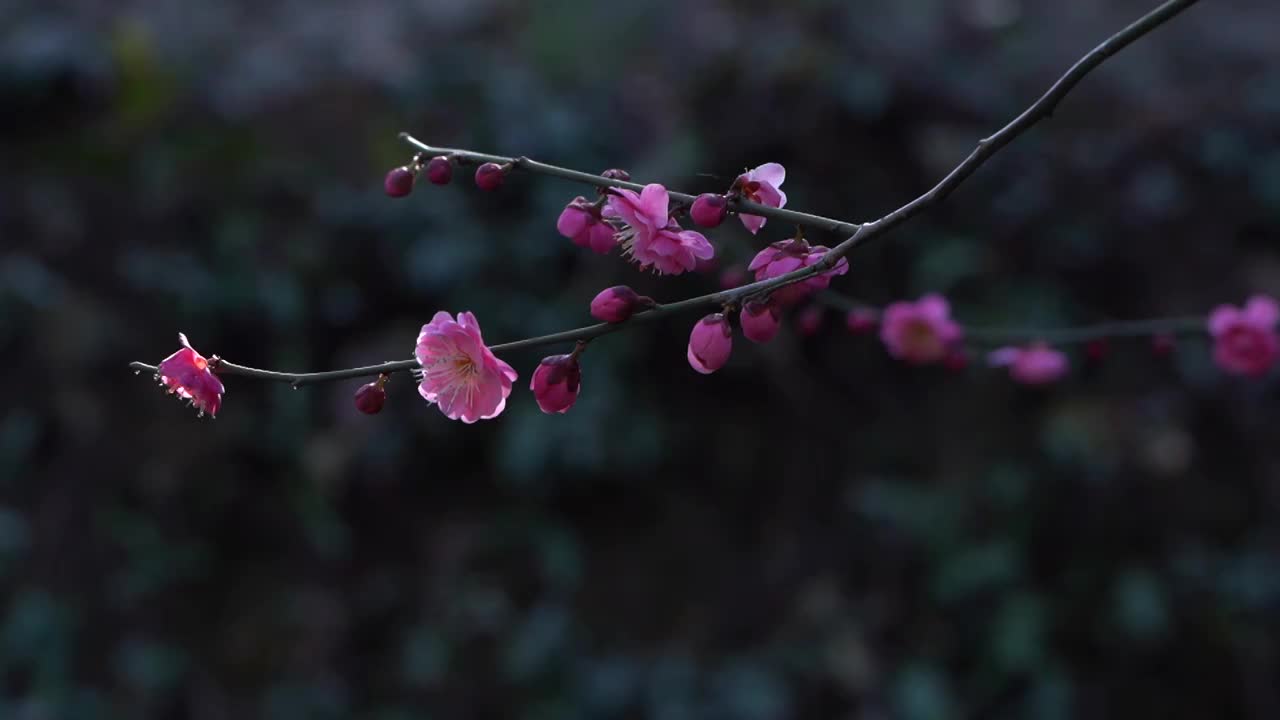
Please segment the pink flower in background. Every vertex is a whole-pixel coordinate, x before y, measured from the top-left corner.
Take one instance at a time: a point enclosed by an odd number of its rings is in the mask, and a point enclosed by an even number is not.
[[[866,334],[875,330],[879,323],[879,314],[874,308],[866,307],[857,307],[850,310],[846,316],[846,326],[850,333],[857,335]]]
[[[776,208],[784,207],[787,200],[786,195],[780,188],[785,179],[785,168],[779,163],[766,163],[739,176],[733,185],[740,190],[744,199],[763,205]],[[744,225],[752,234],[756,234],[766,223],[766,218],[754,215],[740,214],[739,216]]]
[[[579,195],[564,208],[557,221],[557,231],[580,247],[587,247],[600,254],[606,254],[617,245],[613,227],[601,218],[600,211]]]
[[[823,246],[810,246],[802,239],[795,238],[774,243],[757,253],[747,268],[754,273],[756,280],[760,281],[780,276],[801,268],[813,266],[821,261],[828,249]],[[833,277],[846,274],[849,268],[848,260],[840,258],[832,269],[773,291],[771,296],[784,306],[794,305],[807,298],[813,293],[828,287]]]
[[[775,337],[780,327],[780,314],[776,302],[771,299],[764,302],[753,300],[745,303],[739,315],[739,322],[745,337],[755,343],[767,343]]]
[[[456,322],[448,312],[435,313],[429,324],[423,326],[417,340],[415,355],[424,372],[418,389],[423,398],[436,405],[449,419],[459,419],[468,424],[495,417],[502,412],[517,374],[508,364],[498,359],[484,343],[478,323],[471,312],[459,313]]]
[[[726,317],[719,312],[702,318],[692,330],[687,351],[688,362],[698,373],[709,374],[723,367],[728,361],[732,347],[732,330]]]
[[[1218,366],[1228,373],[1253,377],[1264,376],[1280,356],[1280,339],[1277,335],[1276,325],[1280,318],[1280,308],[1272,297],[1256,294],[1241,308],[1228,305],[1220,305],[1212,311],[1208,319],[1208,331],[1214,341],[1213,357]]]
[[[159,363],[155,376],[162,386],[167,387],[167,392],[189,401],[191,405],[197,408],[201,417],[207,412],[211,417],[215,417],[220,407],[221,398],[225,391],[224,386],[212,371],[209,361],[192,348],[185,334],[179,333],[178,337],[182,348],[170,355]]]
[[[942,361],[963,335],[961,327],[950,318],[949,304],[941,295],[927,294],[915,302],[903,301],[896,302],[885,308],[882,316],[881,337],[891,356],[913,365],[922,365]]]
[[[714,255],[714,249],[702,234],[695,231],[684,230],[669,217],[669,194],[663,186],[657,183],[646,185],[641,193],[625,189],[612,189],[604,215],[622,219],[629,227],[616,236],[625,251],[644,269],[652,268],[663,274],[678,274],[696,269],[699,260],[710,260]]]
[[[530,388],[540,409],[547,414],[566,413],[576,401],[580,389],[581,373],[578,358],[570,353],[543,358],[531,379]]]
[[[1029,385],[1042,385],[1056,382],[1065,376],[1070,368],[1066,355],[1042,342],[1037,342],[1024,347],[1003,347],[988,354],[988,363],[994,367],[1008,367],[1010,378],[1019,383]]]
[[[818,333],[821,328],[822,322],[824,318],[824,306],[817,304],[812,304],[800,311],[796,317],[796,328],[798,333],[802,336],[812,336]]]

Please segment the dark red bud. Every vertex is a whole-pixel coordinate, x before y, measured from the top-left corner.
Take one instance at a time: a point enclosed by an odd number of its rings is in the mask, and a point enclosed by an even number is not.
[[[409,166],[402,166],[389,171],[384,180],[384,189],[387,195],[395,198],[404,197],[410,194],[413,188],[415,178],[415,174]]]

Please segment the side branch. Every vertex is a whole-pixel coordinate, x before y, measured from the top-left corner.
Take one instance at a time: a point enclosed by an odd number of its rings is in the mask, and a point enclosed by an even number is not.
[[[643,184],[608,178],[602,176],[539,162],[526,157],[510,157],[480,153],[462,149],[433,147],[419,140],[406,132],[401,132],[399,138],[429,155],[447,155],[462,164],[479,164],[490,162],[501,165],[510,164],[513,169],[572,181],[604,188],[611,187],[628,189],[638,192],[644,189]],[[738,198],[732,198],[729,203],[729,211],[769,218],[790,224],[816,228],[847,236],[857,231],[859,224],[787,209],[770,207]],[[668,190],[669,196],[689,206],[696,199],[695,195]]]

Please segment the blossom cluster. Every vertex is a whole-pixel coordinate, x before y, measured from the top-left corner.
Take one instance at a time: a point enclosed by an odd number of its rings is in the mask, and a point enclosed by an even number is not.
[[[701,194],[686,205],[659,183],[628,187],[629,174],[616,168],[601,174],[614,183],[600,189],[594,201],[578,195],[565,206],[556,221],[556,231],[577,246],[605,255],[616,249],[639,268],[662,275],[678,275],[710,265],[716,250],[703,233],[683,227],[679,219],[686,215],[701,228],[714,228],[745,202],[773,209],[786,206],[785,169],[779,163],[765,163],[736,177],[727,192]],[[722,275],[723,306],[693,324],[686,349],[686,361],[695,372],[708,375],[724,368],[732,355],[735,326],[752,343],[770,343],[778,334],[785,316],[794,310],[796,330],[804,336],[818,332],[824,312],[818,294],[850,269],[847,258],[831,259],[829,247],[810,244],[799,230],[793,237],[772,243],[756,253],[744,270],[732,267]],[[418,334],[413,353],[419,395],[447,417],[470,424],[502,414],[519,374],[486,343],[476,316],[465,312],[437,312]],[[933,292],[917,299],[896,301],[881,309],[858,305],[846,313],[846,327],[855,335],[877,334],[888,356],[912,367],[936,365],[958,371],[969,365],[965,327],[952,316],[949,301]],[[1226,373],[1255,378],[1266,374],[1280,359],[1280,306],[1269,296],[1255,294],[1241,308],[1223,304],[1210,313],[1204,326],[1213,342],[1213,360]],[[181,334],[181,348],[159,363],[154,377],[169,393],[187,401],[203,415],[216,416],[225,388],[216,373],[221,360],[200,355]],[[1032,386],[1050,385],[1069,375],[1069,355],[1042,339],[996,349],[985,355],[988,366],[1005,369],[1014,382]],[[563,414],[573,407],[581,391],[584,338],[568,353],[545,357],[532,372],[529,387],[539,408],[547,414]],[[457,159],[450,154],[428,158],[419,153],[410,164],[390,171],[383,186],[392,198],[409,195],[420,175],[436,186],[450,183]],[[618,324],[662,306],[621,284],[600,291],[589,303],[589,314],[601,323]],[[380,373],[376,381],[360,386],[353,399],[358,410],[372,415],[385,404],[388,374]],[[489,191],[498,189],[517,161],[480,163],[474,175],[476,186]],[[737,212],[744,227],[755,236],[767,224],[764,216]],[[1164,355],[1172,350],[1172,335],[1158,334],[1151,337],[1154,350]],[[1087,345],[1086,356],[1097,361],[1106,351],[1101,337]]]

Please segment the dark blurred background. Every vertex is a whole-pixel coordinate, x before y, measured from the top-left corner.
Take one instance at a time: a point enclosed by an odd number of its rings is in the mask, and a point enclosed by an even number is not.
[[[596,172],[613,166],[687,192],[722,190],[743,167],[784,162],[792,207],[854,220],[872,219],[915,197],[1034,99],[1080,55],[1156,4],[1153,0],[974,0],[602,3],[493,0],[208,2],[7,0],[0,14],[0,719],[603,718],[704,719],[1273,718],[1280,716],[1280,399],[1274,379],[1246,383],[1216,372],[1199,337],[1157,360],[1144,340],[1113,344],[1111,356],[1048,391],[1020,390],[995,370],[908,369],[889,360],[876,339],[850,337],[836,313],[814,338],[786,332],[766,348],[739,340],[729,367],[703,378],[684,359],[691,317],[608,336],[587,352],[581,401],[566,417],[540,414],[526,385],[543,349],[506,356],[522,375],[504,415],[472,427],[446,420],[398,375],[382,415],[356,413],[353,382],[299,389],[231,376],[218,421],[203,421],[124,366],[169,355],[181,329],[201,351],[257,367],[315,371],[409,356],[419,326],[438,310],[474,310],[491,344],[586,324],[588,300],[601,288],[623,282],[668,301],[718,288],[716,272],[657,281],[617,259],[578,250],[554,231],[558,210],[584,187],[515,174],[498,193],[476,191],[466,171],[397,202],[381,194],[382,174],[411,157],[395,133],[405,129],[434,144],[531,157]],[[998,155],[938,209],[860,253],[835,288],[874,303],[944,291],[964,323],[1045,326],[1203,312],[1256,291],[1280,293],[1280,10],[1269,0],[1201,3],[1102,66],[1046,121]],[[773,222],[755,239],[733,221],[709,234],[727,267],[791,230]]]

